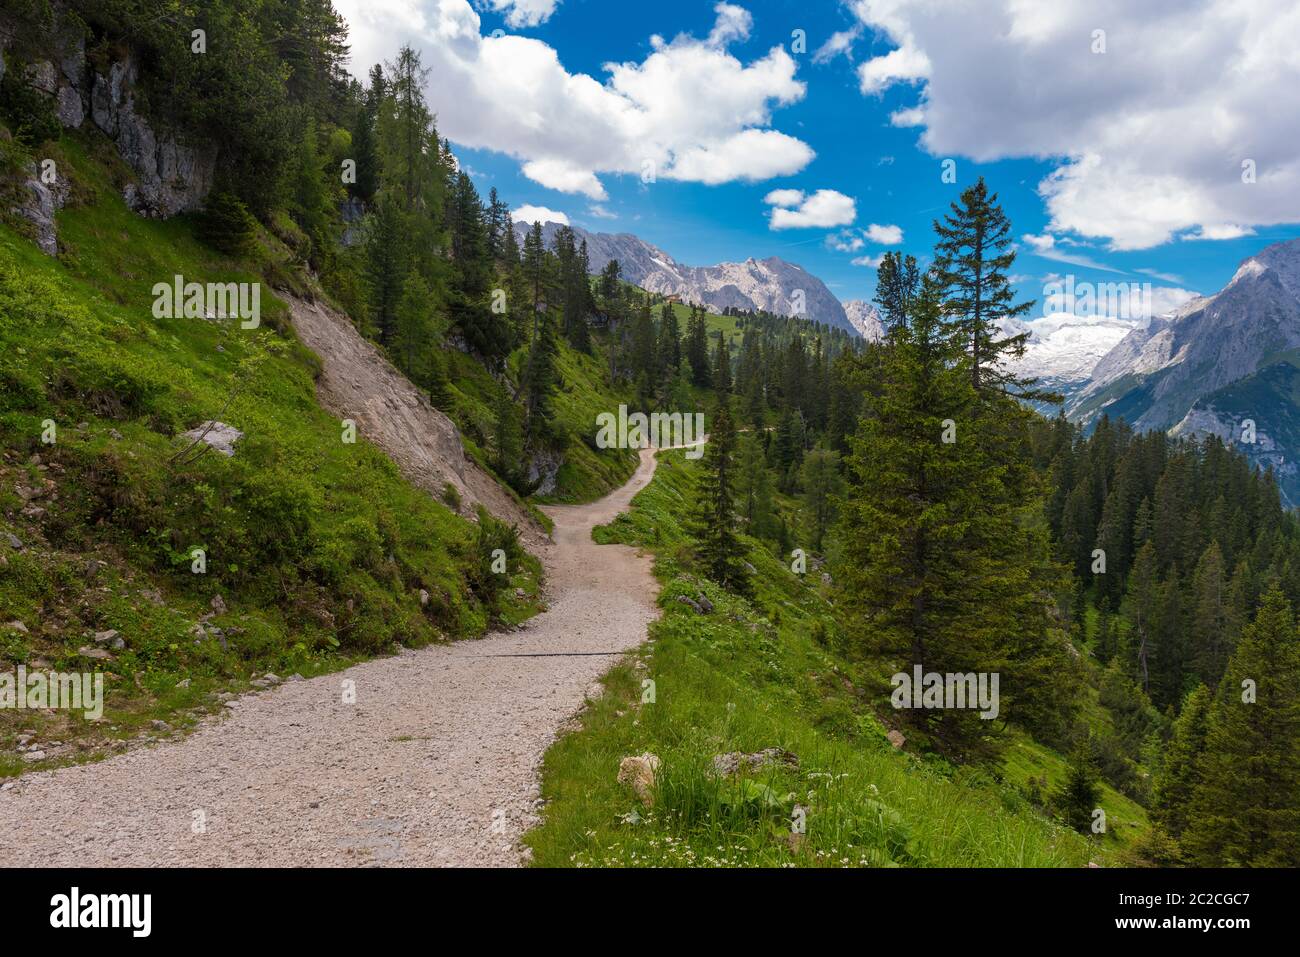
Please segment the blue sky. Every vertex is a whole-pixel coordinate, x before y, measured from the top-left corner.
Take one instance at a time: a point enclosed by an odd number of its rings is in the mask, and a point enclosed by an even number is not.
[[[1228,281],[1240,260],[1276,240],[1295,238],[1297,160],[1285,134],[1294,106],[1256,117],[1246,97],[1193,72],[1171,76],[1156,41],[1170,36],[1170,22],[1116,7],[1107,15],[1093,14],[1109,0],[1076,4],[1075,18],[1025,16],[1012,0],[957,4],[970,15],[935,19],[920,0],[847,3],[774,0],[735,5],[675,0],[647,4],[586,0],[483,0],[439,0],[335,0],[353,27],[357,74],[405,38],[421,49],[433,69],[428,98],[484,195],[494,185],[509,204],[554,209],[591,231],[633,232],[691,266],[779,255],[820,276],[840,299],[871,298],[876,278],[869,261],[892,248],[927,257],[933,242],[931,223],[980,174],[1000,196],[1021,246],[1015,269],[1024,298],[1041,298],[1046,279],[1069,272],[1077,282],[1149,281],[1178,301],[1189,291],[1211,293]],[[647,59],[666,49],[683,57],[667,64],[678,78],[701,63],[697,109],[678,106],[682,126],[704,116],[707,129],[668,144],[664,157],[709,137],[707,122],[726,126],[730,102],[753,108],[754,97],[714,88],[763,72],[770,97],[758,96],[764,115],[734,128],[779,131],[779,148],[797,140],[816,157],[773,162],[789,169],[769,175],[760,167],[710,185],[713,173],[643,182],[626,155],[603,157],[598,135],[568,156],[564,137],[577,138],[612,108],[587,113],[565,104],[581,74],[609,88],[611,62],[647,67],[623,88],[650,114],[659,109]],[[770,192],[831,190],[853,200],[853,221],[846,226],[772,229]],[[1255,98],[1296,79],[1291,57],[1255,62],[1248,86]],[[1208,36],[1187,39],[1231,67],[1259,28],[1243,21],[1235,47]],[[563,155],[564,172],[525,175],[527,161]],[[1259,182],[1242,187],[1237,167],[1241,154],[1259,158]],[[848,55],[815,56],[834,34],[854,38]],[[493,32],[532,41],[487,58]],[[469,105],[480,94],[491,104],[529,99],[526,111],[503,117],[495,105]],[[1093,19],[1108,24],[1109,49],[1098,51]],[[943,159],[956,161],[956,185],[941,181]],[[1065,166],[1067,174],[1046,197],[1042,184]],[[612,124],[636,124],[618,101]],[[559,76],[557,99],[534,93]],[[927,113],[905,126],[899,116],[921,105]],[[1214,122],[1188,128],[1198,109]],[[794,30],[804,30],[806,50],[795,51]],[[512,58],[530,63],[512,77]],[[1195,19],[1174,20],[1195,35]],[[1150,92],[1173,85],[1167,101]],[[725,60],[732,72],[709,72]]]

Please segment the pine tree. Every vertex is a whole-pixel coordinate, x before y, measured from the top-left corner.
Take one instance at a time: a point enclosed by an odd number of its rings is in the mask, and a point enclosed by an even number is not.
[[[223,253],[235,257],[244,257],[253,253],[256,222],[242,202],[231,191],[214,191],[209,197],[199,223],[199,235],[204,242]]]
[[[877,272],[877,287],[875,301],[879,307],[885,334],[906,322],[908,313],[920,288],[921,275],[915,258],[909,254],[905,259],[899,252],[889,252],[884,254]]]
[[[1267,591],[1255,620],[1243,632],[1211,709],[1203,757],[1198,766],[1201,782],[1194,795],[1182,842],[1190,861],[1197,866],[1300,866],[1300,696],[1300,645],[1291,607],[1276,583]],[[1253,683],[1254,700],[1248,700],[1249,683]]]
[[[1164,762],[1156,782],[1151,817],[1167,834],[1176,839],[1182,836],[1190,816],[1192,798],[1202,784],[1200,764],[1205,747],[1212,696],[1210,690],[1202,683],[1185,700],[1180,714],[1173,727],[1172,737],[1164,753]]]
[[[805,457],[802,469],[801,482],[804,492],[804,507],[810,544],[814,550],[822,551],[824,538],[834,519],[834,502],[841,489],[839,456],[831,450],[814,449]]]
[[[696,504],[691,526],[699,561],[707,577],[740,594],[748,594],[750,586],[744,563],[745,548],[736,533],[735,503],[733,497],[736,432],[725,403],[720,403],[712,418],[701,471],[696,488]]]
[[[367,287],[372,327],[382,346],[392,341],[397,319],[397,307],[401,297],[406,271],[407,260],[402,211],[390,197],[382,196],[368,222],[369,227],[365,248]]]
[[[1211,686],[1216,686],[1225,668],[1228,655],[1227,635],[1228,621],[1228,600],[1223,557],[1217,541],[1212,541],[1202,554],[1196,568],[1192,591],[1196,605],[1191,622],[1191,640],[1194,669],[1201,681]]]
[[[864,396],[864,411],[849,459],[850,476],[838,526],[842,552],[835,579],[854,641],[892,669],[910,672],[914,664],[941,673],[1000,672],[1004,713],[1032,727],[1059,729],[1073,701],[1068,685],[1073,668],[1064,647],[1065,637],[1053,623],[1052,591],[1060,584],[1040,537],[1020,519],[1036,494],[1025,451],[1011,442],[1003,425],[1021,413],[1013,402],[984,412],[961,360],[961,345],[943,322],[938,284],[927,278],[905,323],[894,327],[881,358],[881,388]],[[995,750],[987,725],[972,710],[910,712],[910,721],[933,732],[954,751]]]
[[[688,363],[690,367],[692,383],[697,386],[707,388],[711,383],[711,371],[709,357],[707,323],[703,311],[696,307],[692,311],[687,325],[685,350]]]
[[[1098,805],[1098,774],[1093,744],[1090,738],[1085,737],[1077,743],[1070,756],[1066,778],[1055,797],[1055,805],[1064,822],[1076,831],[1087,834],[1091,831],[1094,812]]]
[[[1020,379],[1007,369],[1005,360],[1022,358],[1028,333],[1003,338],[997,326],[998,319],[1021,317],[1033,307],[1033,301],[1017,303],[1008,276],[1015,258],[1010,222],[981,177],[976,184],[964,191],[942,222],[933,223],[938,237],[934,269],[942,289],[946,312],[953,318],[964,341],[972,385],[978,391],[1004,392],[1021,398],[1060,402],[1060,396],[1034,388],[1034,381]]]
[[[730,351],[728,346],[726,333],[719,334],[717,349],[714,354],[714,361],[711,374],[711,383],[721,402],[726,402],[731,390],[732,384]]]

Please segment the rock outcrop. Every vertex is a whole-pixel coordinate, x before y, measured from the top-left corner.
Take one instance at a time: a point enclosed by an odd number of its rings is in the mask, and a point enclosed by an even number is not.
[[[140,79],[138,61],[130,53],[110,63],[103,74],[87,59],[84,36],[74,31],[52,35],[44,58],[25,65],[22,74],[26,84],[50,99],[50,106],[64,129],[81,129],[89,122],[113,141],[121,157],[136,175],[123,189],[123,197],[129,207],[142,215],[164,218],[200,209],[213,184],[217,155],[216,145],[188,142],[174,132],[161,132],[137,109],[134,91]],[[58,253],[54,214],[63,205],[68,191],[66,185],[46,182],[32,174],[19,191],[22,198],[12,211],[33,224],[40,247],[51,255]],[[0,22],[0,78],[20,65],[9,55],[10,33]]]

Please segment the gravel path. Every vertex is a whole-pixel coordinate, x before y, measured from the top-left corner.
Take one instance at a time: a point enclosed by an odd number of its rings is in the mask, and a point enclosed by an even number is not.
[[[657,614],[650,559],[623,545],[595,545],[590,529],[613,518],[650,479],[656,466],[652,450],[643,450],[638,470],[628,484],[595,504],[546,509],[555,521],[554,544],[544,548],[550,609],[517,632],[413,651],[238,699],[229,716],[211,719],[185,738],[93,764],[25,775],[0,796],[0,861],[11,866],[143,866],[435,865],[514,866],[522,861],[518,837],[535,822],[540,758],[604,670],[645,639],[647,625]],[[355,682],[355,704],[343,703],[343,681]]]

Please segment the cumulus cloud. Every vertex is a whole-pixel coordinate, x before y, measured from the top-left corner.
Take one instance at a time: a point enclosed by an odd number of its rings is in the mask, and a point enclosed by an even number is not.
[[[851,260],[851,264],[857,266],[862,266],[874,269],[878,269],[883,261],[884,254],[882,253],[876,256],[869,255],[855,258]]]
[[[538,39],[517,35],[483,36],[479,15],[467,0],[334,0],[352,29],[353,71],[363,77],[370,64],[391,56],[398,43],[409,42],[422,53],[424,65],[431,69],[430,105],[437,114],[440,133],[460,145],[502,152],[519,159],[525,176],[549,188],[599,201],[606,199],[602,174],[636,174],[646,181],[665,179],[715,184],[738,180],[752,181],[799,172],[816,156],[806,142],[771,127],[773,109],[801,100],[806,85],[795,78],[796,63],[781,45],[746,63],[732,54],[727,45],[748,36],[753,22],[748,10],[728,3],[717,3],[715,24],[705,40],[683,35],[669,41],[652,36],[650,53],[641,61],[605,63],[603,79],[566,70],[556,50]],[[512,3],[511,12],[540,11],[544,3]]]
[[[497,12],[506,11],[506,23],[516,28],[537,26],[547,21],[554,12],[561,0],[486,0],[486,6]]]
[[[835,190],[821,189],[808,196],[797,190],[782,189],[773,191],[766,196],[764,201],[773,206],[769,219],[769,227],[774,230],[816,227],[825,228],[850,225],[856,217],[856,207],[854,199]]]
[[[894,225],[887,225],[871,224],[863,231],[867,240],[878,245],[897,245],[903,242],[903,232],[900,226]]]
[[[1300,35],[1300,6],[1290,0],[1161,0],[1142,4],[1123,0],[987,0],[979,3],[939,4],[929,0],[858,0],[852,5],[862,23],[894,48],[859,65],[861,91],[872,95],[901,82],[918,86],[917,102],[894,113],[893,125],[922,127],[921,145],[935,156],[965,156],[983,163],[1011,157],[1035,157],[1060,163],[1038,187],[1050,215],[1049,231],[1100,239],[1116,250],[1145,249],[1177,238],[1222,239],[1243,235],[1255,227],[1300,221],[1300,97],[1300,63],[1294,39]],[[1104,30],[1105,53],[1099,52],[1094,30]]]
[[[552,222],[563,225],[569,225],[569,218],[565,213],[542,206],[530,205],[523,205],[511,211],[512,220],[530,225],[536,222]]]

